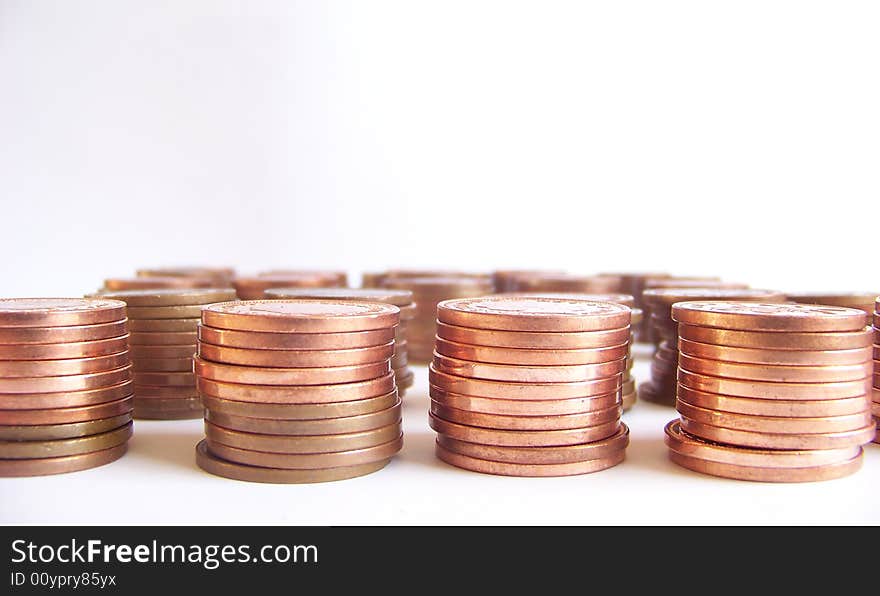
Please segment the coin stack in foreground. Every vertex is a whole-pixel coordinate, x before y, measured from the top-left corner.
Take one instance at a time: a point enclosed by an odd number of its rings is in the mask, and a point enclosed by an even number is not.
[[[871,402],[872,413],[875,423],[880,427],[880,298],[875,298],[875,310],[873,314],[873,362],[874,366],[872,390],[872,404]],[[880,436],[875,436],[874,443],[880,443]]]
[[[414,375],[408,364],[406,332],[407,322],[415,317],[415,307],[411,291],[375,288],[362,288],[358,289],[346,288],[281,288],[266,290],[266,298],[273,299],[319,300],[339,300],[382,303],[396,305],[400,310],[400,322],[395,329],[395,333],[391,365],[394,372],[398,392],[401,398],[405,395],[405,391],[414,383]]]
[[[383,468],[402,446],[400,401],[391,369],[394,329],[399,319],[399,308],[388,304],[327,300],[267,300],[214,304],[203,309],[195,369],[198,389],[204,403],[206,438],[196,448],[197,464],[210,473],[239,480],[274,483],[305,483],[338,480],[367,474]]]
[[[265,298],[265,290],[272,288],[281,288],[304,287],[314,288],[321,287],[342,287],[346,284],[337,272],[294,272],[271,274],[261,274],[256,276],[238,277],[232,281],[236,290],[238,298],[242,300],[256,300]]]
[[[710,288],[674,288],[645,290],[643,298],[650,314],[648,324],[651,328],[651,335],[660,342],[652,358],[650,381],[641,383],[639,393],[640,397],[646,401],[663,405],[674,406],[676,397],[678,357],[678,331],[676,323],[672,318],[672,305],[678,302],[696,300],[733,300],[745,302],[768,302],[773,303],[786,301],[782,293],[762,290]]]
[[[104,297],[122,301],[127,304],[130,333],[129,344],[134,375],[134,418],[170,420],[200,418],[203,414],[201,403],[195,388],[195,378],[193,374],[193,356],[196,351],[198,324],[202,306],[236,299],[233,289],[157,289],[153,290],[134,290],[102,293]]]
[[[437,433],[436,455],[447,463],[478,472],[515,476],[558,476],[582,474],[606,469],[623,461],[628,440],[628,428],[619,420],[622,413],[620,391],[630,333],[630,308],[617,304],[553,298],[513,298],[502,296],[440,302],[438,309],[438,338],[434,359],[429,370],[431,403],[429,424]]]
[[[677,408],[682,417],[666,427],[666,440],[671,461],[694,471],[736,479],[772,482],[795,482],[824,480],[845,476],[858,470],[862,461],[862,446],[875,438],[875,427],[867,397],[872,373],[871,352],[871,330],[865,327],[864,313],[860,310],[827,306],[708,301],[679,303],[673,306],[673,319],[679,323],[681,346]]]
[[[124,455],[132,431],[131,368],[129,360],[125,304],[116,300],[62,298],[0,299],[0,477],[48,475],[82,470],[110,463]]]

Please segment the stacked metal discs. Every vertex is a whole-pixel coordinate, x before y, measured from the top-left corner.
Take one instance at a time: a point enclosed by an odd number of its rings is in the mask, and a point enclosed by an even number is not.
[[[859,309],[865,311],[867,315],[873,315],[875,311],[875,300],[879,294],[874,292],[833,293],[799,292],[787,294],[788,300],[796,303],[837,306],[842,307]]]
[[[129,360],[125,304],[120,301],[58,298],[0,299],[0,477],[56,474],[92,468],[112,462],[124,455],[132,432],[131,367]]]
[[[313,289],[301,288],[268,289],[265,296],[270,299],[325,300],[347,300],[365,302],[373,302],[396,305],[400,310],[400,322],[396,328],[391,363],[399,395],[403,398],[406,390],[414,383],[414,375],[408,364],[406,329],[407,322],[414,318],[416,308],[410,291],[386,289],[317,288]]]
[[[175,267],[143,268],[136,271],[137,277],[153,278],[158,277],[162,278],[173,277],[193,278],[210,280],[210,287],[223,288],[231,287],[231,283],[235,276],[234,268],[224,267],[185,266],[187,267]]]
[[[197,446],[197,464],[212,474],[246,481],[280,483],[322,482],[364,475],[383,468],[402,447],[400,404],[391,367],[394,331],[399,319],[399,307],[387,304],[331,300],[270,300],[214,304],[203,309],[195,368],[198,389],[205,408],[206,439]]]
[[[236,290],[238,298],[242,300],[254,300],[266,298],[265,291],[271,288],[294,288],[305,287],[309,288],[330,287],[344,287],[348,281],[344,272],[328,271],[281,271],[279,272],[269,272],[255,276],[238,277],[232,282]]]
[[[235,299],[235,292],[230,289],[158,289],[154,290],[134,290],[103,293],[104,297],[122,301],[127,304],[130,330],[129,345],[134,374],[134,414],[136,418],[153,419],[184,419],[201,418],[203,414],[201,403],[195,388],[192,358],[196,351],[198,324],[202,306]]]
[[[630,308],[616,304],[557,298],[497,297],[443,301],[438,307],[438,332],[436,350],[429,372],[431,402],[430,425],[438,433],[436,452],[439,458],[455,466],[484,473],[517,476],[557,476],[589,473],[610,467],[622,462],[628,442],[628,429],[620,421],[622,409],[620,393],[630,333]]]
[[[105,280],[101,292],[151,289],[190,288],[209,288],[216,287],[217,283],[214,279],[206,277],[168,276],[146,276],[130,278],[109,278]]]
[[[646,287],[648,280],[666,279],[670,277],[669,273],[648,272],[627,272],[623,273],[615,272],[600,273],[600,276],[607,277],[615,277],[620,280],[618,293],[632,296],[634,301],[633,305],[635,309],[640,309],[643,313],[647,312],[643,301],[642,294]],[[647,342],[647,337],[643,330],[643,326],[641,322],[638,323],[634,320],[632,324],[633,332],[636,341],[641,342]]]
[[[875,422],[880,428],[880,298],[875,298],[875,310],[873,314],[873,358],[874,370],[872,378],[873,382],[871,396],[872,394],[872,414]],[[874,443],[880,443],[880,436],[875,436]]]
[[[510,291],[519,292],[545,292],[578,293],[620,293],[621,279],[615,276],[589,275],[582,275],[563,273],[545,273],[527,275],[521,274],[509,281]]]
[[[782,302],[786,299],[782,293],[763,290],[711,288],[669,288],[644,290],[643,299],[650,313],[648,324],[651,328],[651,336],[659,342],[651,362],[651,380],[640,385],[639,394],[642,399],[654,403],[671,406],[675,406],[678,359],[678,331],[676,323],[672,318],[672,305],[677,302],[692,300],[724,300],[772,302]]]
[[[861,466],[862,446],[875,438],[875,427],[867,397],[872,373],[870,328],[866,328],[863,311],[829,306],[709,301],[680,303],[673,306],[673,318],[679,325],[681,351],[677,407],[682,419],[669,424],[666,430],[671,459],[683,467],[713,475],[746,480],[789,482],[823,480],[849,475]]]
[[[492,282],[496,293],[511,293],[516,291],[520,278],[530,278],[541,277],[547,275],[552,275],[565,274],[565,271],[559,270],[531,270],[520,269],[516,270],[495,270],[492,274]]]

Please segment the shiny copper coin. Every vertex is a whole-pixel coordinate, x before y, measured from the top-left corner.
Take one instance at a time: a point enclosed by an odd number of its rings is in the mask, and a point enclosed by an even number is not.
[[[129,308],[183,306],[199,306],[219,302],[235,300],[235,292],[231,289],[218,288],[196,289],[152,289],[102,292],[101,297],[109,299],[121,300],[126,303]],[[167,317],[154,317],[158,318],[169,318]],[[196,317],[201,315],[196,313]]]
[[[142,354],[146,353],[143,348],[155,348],[191,346],[195,346],[197,341],[197,333],[194,331],[191,332],[186,331],[182,332],[131,332],[129,339],[129,348],[132,353],[136,351]]]
[[[127,310],[129,318],[134,319],[166,320],[199,318],[204,305],[184,305],[182,306],[171,306],[139,307],[129,306]]]
[[[472,396],[507,399],[541,400],[564,399],[606,394],[618,390],[622,381],[620,374],[604,379],[567,383],[531,383],[483,380],[452,375],[436,370],[432,364],[429,368],[429,377],[430,383],[445,391]]]
[[[394,344],[390,342],[380,346],[340,350],[266,350],[233,348],[201,343],[199,347],[199,356],[204,360],[221,363],[250,366],[289,368],[340,367],[379,363],[390,359],[394,351]]]
[[[764,399],[785,399],[822,400],[863,396],[868,392],[870,382],[854,381],[827,383],[787,383],[731,379],[698,374],[680,368],[678,372],[678,382],[687,387],[707,392],[740,397],[750,397]]]
[[[129,413],[132,407],[132,397],[124,397],[124,398],[100,404],[67,408],[36,409],[22,410],[0,410],[0,425],[43,425],[68,424],[108,418]]]
[[[863,311],[848,308],[799,304],[748,303],[716,301],[695,301],[675,304],[672,308],[673,319],[680,323],[733,330],[752,331],[830,332],[853,331],[863,330],[866,324]]]
[[[319,454],[368,448],[388,443],[401,436],[401,425],[399,420],[389,425],[364,431],[340,434],[300,436],[288,435],[274,435],[235,431],[220,427],[206,420],[205,433],[210,446],[217,443],[244,450],[274,453],[305,454]]]
[[[430,384],[429,392],[432,399],[448,407],[474,412],[497,415],[516,416],[557,416],[576,415],[605,409],[620,405],[621,399],[619,391],[597,396],[567,399],[535,400],[485,398],[447,392]]]
[[[832,294],[826,293],[815,293],[796,292],[794,293],[787,293],[788,299],[793,302],[807,304],[836,306],[852,308],[857,308],[864,311],[869,314],[873,313],[876,298],[880,293],[876,292],[859,292]]]
[[[798,433],[805,434],[821,434],[854,431],[864,428],[871,423],[871,415],[866,409],[857,414],[828,417],[799,418],[759,416],[718,411],[690,405],[679,400],[676,407],[682,416],[695,422],[728,429],[763,433],[778,434]]]
[[[197,352],[197,345],[194,343],[190,345],[160,345],[156,346],[150,345],[137,345],[131,346],[129,351],[133,359],[147,358],[148,359],[157,358],[161,359],[176,358],[190,358]]]
[[[281,420],[240,416],[220,413],[206,408],[205,419],[215,425],[230,430],[268,435],[336,435],[354,433],[376,429],[397,423],[401,418],[401,403],[399,399],[396,403],[387,409],[355,416],[326,419],[296,420]]]
[[[265,298],[265,291],[271,288],[308,287],[338,287],[344,285],[337,277],[323,275],[319,273],[312,273],[298,274],[292,273],[279,275],[263,275],[255,277],[239,277],[233,280],[233,286],[235,287],[238,298],[242,300],[259,300]]]
[[[69,439],[41,441],[0,441],[0,459],[29,459],[59,457],[93,452],[114,447],[127,441],[132,433],[132,423],[130,422],[124,426],[111,431],[100,434]]]
[[[509,447],[477,444],[457,440],[441,434],[437,436],[436,443],[447,450],[470,457],[485,460],[518,464],[564,464],[604,458],[624,450],[629,443],[629,428],[622,422],[617,433],[604,440],[575,445],[548,447]]]
[[[681,427],[687,433],[706,440],[732,445],[770,449],[792,449],[796,450],[833,449],[864,445],[872,441],[875,435],[875,427],[873,422],[860,429],[830,433],[774,433],[740,430],[705,424],[682,416]]]
[[[215,414],[227,416],[263,419],[271,423],[277,421],[306,421],[356,417],[373,414],[392,408],[400,400],[395,390],[381,396],[350,401],[319,404],[293,404],[259,403],[227,400],[206,395],[202,397],[205,408]]]
[[[135,396],[140,400],[142,398],[146,399],[161,398],[191,398],[197,396],[197,392],[194,384],[186,386],[162,386],[140,385],[134,385]]]
[[[37,476],[57,474],[79,471],[97,467],[108,464],[122,457],[127,452],[127,442],[120,445],[104,450],[76,455],[50,458],[30,459],[0,459],[0,477],[16,477]]]
[[[103,388],[88,390],[53,393],[36,393],[0,394],[0,410],[28,410],[50,408],[61,408],[85,406],[109,402],[131,395],[133,391],[131,381],[126,381],[115,385]]]
[[[593,426],[576,429],[541,431],[518,431],[489,429],[459,424],[441,418],[429,413],[429,426],[438,433],[446,435],[458,440],[474,443],[489,445],[521,447],[557,446],[572,445],[603,440],[615,434],[619,429],[619,420]]]
[[[129,327],[133,333],[193,333],[197,331],[200,321],[197,317],[189,319],[151,319],[129,320]]]
[[[819,418],[857,414],[865,411],[867,400],[865,396],[824,400],[798,400],[764,399],[730,396],[701,392],[679,384],[677,394],[678,401],[692,406],[725,412],[761,416],[800,418]]]
[[[187,372],[192,370],[193,364],[193,356],[182,358],[136,358],[132,360],[133,370],[138,373],[143,372]]]
[[[375,302],[390,304],[400,307],[405,307],[413,304],[413,296],[412,291],[378,288],[274,288],[265,291],[266,298],[277,299],[293,299],[344,300]]]
[[[390,328],[359,332],[316,334],[253,332],[217,329],[206,326],[199,326],[198,336],[200,341],[209,344],[226,347],[271,350],[336,350],[366,348],[384,345],[394,340],[394,330]]]
[[[514,365],[573,365],[590,364],[613,361],[625,357],[628,352],[628,344],[624,343],[620,345],[600,348],[564,350],[544,349],[503,348],[459,343],[446,340],[438,337],[436,341],[436,351],[445,356],[478,362]]]
[[[386,361],[364,365],[314,368],[266,368],[220,364],[203,360],[197,356],[194,360],[194,370],[198,376],[221,382],[263,385],[320,385],[358,382],[377,378],[391,372],[390,363]]]
[[[132,376],[135,385],[144,386],[173,386],[190,387],[194,385],[196,377],[192,372],[134,372]]]
[[[216,279],[210,277],[158,276],[152,276],[150,277],[124,278],[111,278],[104,281],[104,290],[111,291],[117,291],[147,289],[184,288],[213,288],[217,283]]]
[[[873,363],[869,361],[854,365],[811,366],[756,365],[704,359],[682,354],[679,358],[679,365],[683,368],[699,374],[738,379],[760,380],[758,381],[814,383],[852,381],[864,379],[873,373]]]
[[[235,276],[235,269],[230,267],[216,267],[189,266],[185,267],[166,267],[138,269],[135,274],[139,277],[208,277],[217,279],[230,280]]]
[[[684,354],[700,358],[750,364],[782,365],[793,366],[833,366],[861,364],[871,357],[872,351],[868,347],[846,350],[779,350],[740,348],[701,343],[682,338],[679,341],[679,349]]]
[[[125,366],[129,363],[129,354],[124,351],[116,354],[86,358],[76,358],[56,360],[28,360],[0,361],[0,377],[10,378],[33,377],[50,377],[101,372],[107,371]]]
[[[0,378],[0,393],[13,394],[36,393],[49,393],[75,391],[82,391],[101,388],[122,383],[131,379],[131,365],[111,370],[85,374],[44,377],[34,377]]]
[[[602,348],[619,345],[628,342],[631,330],[627,327],[604,331],[564,333],[542,333],[475,329],[438,323],[436,333],[439,338],[457,343],[484,346],[492,346],[504,348],[561,350],[566,349],[583,349]],[[413,343],[412,338],[408,338],[409,343]]]
[[[868,330],[845,332],[800,333],[790,332],[783,333],[773,332],[753,332],[718,329],[682,324],[679,328],[680,337],[687,340],[720,346],[774,350],[800,350],[815,351],[848,350],[864,348],[872,344],[872,333]]]
[[[104,323],[93,325],[54,327],[28,327],[0,328],[0,344],[16,346],[23,344],[49,344],[79,342],[102,340],[123,337],[128,333],[128,324],[126,320],[109,323]]]
[[[341,301],[319,300],[258,300],[254,301],[221,303],[207,306],[202,310],[202,321],[204,325],[224,329],[285,333],[332,333],[365,331],[394,327],[399,321],[399,308],[393,305],[377,303],[360,303]]]
[[[547,477],[577,475],[595,472],[612,467],[622,462],[625,458],[625,450],[621,450],[614,454],[601,458],[570,463],[552,464],[518,464],[479,459],[456,453],[445,448],[438,443],[435,451],[438,458],[454,466],[477,472],[496,475],[528,477]]]
[[[128,336],[124,335],[119,337],[102,340],[81,342],[34,344],[0,345],[0,361],[34,361],[88,358],[117,354],[126,350],[128,346]]]
[[[196,386],[200,394],[225,399],[237,401],[282,404],[322,404],[357,400],[385,395],[395,389],[394,374],[388,374],[382,377],[359,382],[321,385],[280,386],[239,384],[220,382],[205,378],[198,378]]]
[[[546,366],[506,365],[475,362],[448,357],[435,352],[432,365],[438,372],[470,378],[529,383],[566,383],[608,378],[622,373],[626,363],[623,358],[610,362],[580,365],[560,365]]]
[[[547,298],[489,296],[480,298],[446,300],[437,305],[437,320],[447,324],[482,329],[494,329],[506,331],[545,332],[574,332],[597,331],[626,327],[630,324],[631,314],[629,308],[618,304],[603,302],[593,302],[563,298]]]
[[[0,300],[0,328],[49,328],[69,326],[81,326],[118,322],[126,319],[125,304],[117,300],[99,299],[55,298],[9,298]]]
[[[784,468],[773,468],[754,466],[746,466],[717,462],[684,455],[670,449],[669,454],[670,460],[683,467],[701,473],[721,477],[740,480],[763,482],[808,482],[828,480],[839,478],[855,473],[861,468],[862,460],[862,454],[848,461],[812,467]]]
[[[3,441],[32,443],[72,439],[96,435],[109,432],[128,424],[132,421],[131,410],[129,412],[107,418],[70,423],[58,424],[24,425],[8,425],[0,426],[0,458],[16,458],[4,454]]]
[[[519,416],[487,414],[449,407],[440,402],[431,400],[430,413],[442,419],[459,424],[490,429],[532,431],[557,430],[568,430],[600,425],[618,420],[622,413],[622,408],[618,405],[603,409],[590,412],[568,415],[546,416]]]

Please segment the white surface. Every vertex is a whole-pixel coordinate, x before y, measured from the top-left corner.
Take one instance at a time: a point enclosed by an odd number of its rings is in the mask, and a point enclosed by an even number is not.
[[[798,484],[763,484],[720,479],[691,472],[668,462],[662,427],[676,415],[673,409],[641,402],[623,417],[632,430],[626,461],[612,469],[578,477],[529,479],[490,476],[458,469],[437,460],[433,453],[434,434],[427,425],[426,371],[419,367],[417,387],[405,396],[405,447],[387,468],[366,477],[316,485],[268,485],[245,483],[212,476],[195,467],[193,446],[203,437],[201,421],[137,421],[130,452],[123,459],[102,468],[60,476],[24,479],[0,479],[0,523],[143,524],[592,524],[857,524],[880,522],[880,501],[876,498],[880,479],[880,445],[867,445],[863,469],[851,477],[826,482]],[[647,372],[645,360],[637,363],[637,373]]]

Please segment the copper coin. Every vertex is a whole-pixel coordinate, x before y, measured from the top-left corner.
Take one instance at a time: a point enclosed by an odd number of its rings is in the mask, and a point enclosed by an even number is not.
[[[323,300],[258,300],[254,301],[220,303],[205,307],[202,312],[203,325],[224,329],[285,333],[331,333],[364,331],[394,327],[399,321],[399,308],[393,305],[377,303],[363,303]]]
[[[615,346],[601,348],[562,350],[536,349],[506,348],[465,344],[449,341],[438,337],[436,341],[436,351],[445,356],[466,360],[487,363],[518,365],[573,365],[590,364],[617,360],[627,355],[629,347],[626,343]]]
[[[410,387],[414,384],[414,374],[411,370],[405,373],[399,373],[395,370],[395,375],[398,388],[401,390],[406,389]]]
[[[138,319],[163,320],[190,319],[200,317],[204,305],[185,305],[181,306],[171,306],[139,307],[129,306],[127,310],[129,318],[133,320]]]
[[[191,372],[134,372],[132,376],[135,385],[144,386],[169,386],[192,387],[195,383],[196,376]]]
[[[770,449],[792,449],[796,450],[833,449],[864,445],[872,441],[875,435],[875,427],[873,422],[860,429],[830,433],[773,433],[732,429],[701,423],[682,416],[681,427],[687,433],[706,440],[732,445]]]
[[[582,414],[621,405],[621,398],[619,391],[597,396],[566,399],[544,400],[503,399],[478,397],[447,392],[431,384],[428,391],[432,399],[448,407],[480,413],[513,416],[561,416]]]
[[[8,425],[0,426],[0,457],[6,457],[15,458],[4,454],[2,441],[9,441],[15,443],[22,442],[33,444],[40,442],[51,442],[82,437],[93,436],[115,430],[130,423],[132,419],[131,412],[106,418],[71,423],[57,424],[25,425]]]
[[[382,427],[364,431],[341,434],[301,436],[287,435],[273,435],[243,432],[226,429],[206,421],[205,426],[206,437],[210,445],[217,443],[246,450],[274,453],[308,454],[313,453],[327,453],[359,449],[377,446],[392,441],[401,435],[401,425],[399,420],[394,423]]]
[[[658,386],[653,381],[641,383],[639,387],[639,399],[649,402],[660,405],[671,406],[676,406],[676,392],[674,387],[670,390],[664,390],[664,388]]]
[[[229,430],[267,435],[335,435],[357,433],[393,425],[401,419],[401,407],[399,399],[396,404],[386,410],[350,417],[321,420],[276,420],[229,415],[206,410],[205,419],[215,425]]]
[[[613,435],[618,431],[620,422],[616,420],[589,427],[575,429],[540,431],[516,431],[480,428],[456,423],[440,418],[433,414],[429,414],[429,425],[438,433],[463,441],[488,445],[523,447],[556,446],[571,445],[603,440]]]
[[[29,459],[59,457],[82,454],[112,448],[127,441],[132,433],[132,422],[114,430],[94,435],[68,439],[41,441],[0,441],[0,459]]]
[[[33,459],[0,459],[0,477],[16,477],[37,476],[57,474],[79,471],[97,467],[110,463],[122,457],[127,452],[127,442],[112,448],[94,452],[61,457]]]
[[[197,289],[171,289],[151,289],[103,292],[102,297],[109,299],[121,300],[127,304],[129,308],[136,307],[160,307],[193,305],[198,306],[219,302],[235,300],[236,296],[232,289],[217,288]],[[155,317],[159,318],[169,318],[167,317]],[[201,315],[196,313],[196,317]]]
[[[186,267],[166,267],[138,269],[135,274],[139,277],[173,277],[177,276],[186,277],[209,277],[219,279],[229,280],[235,277],[235,269],[230,267],[216,267],[188,266]]]
[[[735,288],[690,286],[655,288],[647,289],[642,294],[642,299],[653,306],[663,307],[661,311],[655,312],[652,307],[652,313],[665,319],[671,317],[671,307],[674,303],[698,300],[702,301],[711,300],[744,301],[751,302],[755,301],[775,303],[784,302],[786,298],[783,293],[771,290],[751,289],[741,286]]]
[[[23,344],[48,344],[80,342],[119,338],[128,334],[128,323],[125,319],[117,322],[78,326],[50,327],[28,327],[0,328],[0,344],[17,346]]]
[[[139,399],[168,398],[192,398],[198,395],[194,384],[186,386],[162,386],[140,385],[134,385],[135,397]]]
[[[277,277],[290,276],[297,277],[301,276],[311,278],[320,277],[323,285],[346,287],[348,280],[348,276],[347,271],[337,270],[299,269],[274,269],[276,270],[263,271],[258,274],[258,277]]]
[[[836,306],[852,308],[857,308],[868,313],[873,313],[876,298],[880,293],[874,292],[859,292],[832,294],[817,292],[797,292],[793,293],[787,293],[788,299],[793,302],[807,304]]]
[[[437,323],[437,337],[450,341],[465,344],[506,348],[533,349],[549,349],[553,350],[602,348],[619,345],[628,342],[631,330],[627,327],[604,331],[561,333],[524,332],[475,329]],[[413,338],[407,338],[411,343]]]
[[[545,298],[554,299],[577,300],[596,302],[610,302],[627,306],[632,308],[636,303],[632,295],[620,293],[574,293],[552,292],[536,292],[532,293],[524,292],[506,292],[498,295],[499,297],[516,298]]]
[[[93,325],[123,321],[126,317],[125,304],[116,300],[67,298],[9,298],[0,300],[0,328],[46,328]]]
[[[182,332],[132,332],[129,337],[130,351],[139,351],[144,354],[143,348],[162,348],[167,346],[176,347],[196,345],[197,339],[197,334],[195,331],[189,332],[186,331]]]
[[[682,338],[678,340],[681,353],[700,358],[751,364],[783,365],[792,366],[815,366],[852,365],[861,364],[871,357],[872,352],[868,347],[846,350],[778,350],[728,347],[696,342]]]
[[[14,394],[35,393],[49,393],[75,391],[103,388],[130,380],[132,375],[131,365],[111,370],[92,373],[45,377],[32,377],[0,378],[0,393]]]
[[[506,331],[545,332],[574,332],[597,331],[626,327],[630,324],[631,314],[628,307],[614,303],[581,301],[576,299],[490,296],[479,298],[447,300],[437,304],[437,320],[450,325],[483,329],[494,329]]]
[[[142,400],[135,398],[133,414],[135,418],[156,419],[194,419],[203,417],[204,409],[200,398],[196,397],[186,398],[159,398]]]
[[[513,286],[514,291],[521,292],[587,293],[618,293],[621,288],[621,279],[615,276],[584,275],[564,273],[545,273],[538,275],[534,275],[526,277],[522,276],[517,277]]]
[[[764,399],[783,399],[824,400],[842,398],[858,397],[867,394],[870,382],[852,381],[828,383],[788,383],[730,379],[698,374],[680,368],[678,372],[678,382],[689,388],[707,392],[740,397],[750,397]]]
[[[185,344],[183,345],[135,345],[130,347],[130,353],[133,359],[139,359],[144,358],[148,359],[157,358],[161,359],[176,358],[191,358],[197,352],[197,346],[194,344]]]
[[[390,364],[393,369],[402,369],[408,367],[408,355],[406,351],[400,351],[393,354],[391,360]],[[395,351],[392,349],[393,353]]]
[[[144,289],[187,288],[213,288],[217,283],[216,279],[210,277],[158,276],[152,276],[150,277],[124,278],[111,278],[104,281],[104,290],[111,291],[118,291]]]
[[[7,410],[27,410],[51,408],[61,408],[85,406],[109,402],[131,395],[133,391],[131,380],[111,386],[89,390],[49,393],[0,394],[0,409]]]
[[[629,428],[622,422],[618,431],[609,438],[599,441],[575,445],[548,447],[509,447],[477,444],[460,441],[444,435],[437,435],[436,443],[448,451],[479,459],[518,464],[559,464],[579,462],[607,457],[625,449],[629,443]]]
[[[216,329],[208,326],[200,326],[198,333],[199,341],[218,346],[254,349],[275,350],[333,350],[367,348],[384,345],[394,340],[394,330],[391,328],[349,333],[308,334],[255,332]]]
[[[430,383],[445,391],[472,396],[507,399],[540,400],[564,399],[608,394],[619,389],[621,382],[621,375],[595,380],[567,383],[531,383],[483,380],[452,375],[436,370],[432,364],[429,368],[429,377]]]
[[[389,360],[365,365],[312,368],[265,368],[219,364],[196,357],[194,361],[195,371],[198,376],[217,381],[225,382],[264,385],[316,385],[358,382],[381,377],[391,371]]]
[[[405,307],[413,304],[413,295],[411,291],[379,288],[273,288],[265,291],[266,298],[277,299],[291,299],[348,300],[374,302],[378,302],[395,305],[399,307]]]
[[[237,401],[283,404],[322,404],[357,400],[385,395],[395,389],[394,374],[388,374],[381,377],[360,382],[325,385],[281,386],[254,385],[219,382],[204,378],[198,378],[196,386],[200,394]]]
[[[489,429],[533,431],[556,430],[570,430],[608,423],[619,419],[623,411],[619,404],[605,409],[584,413],[553,416],[518,416],[487,414],[449,407],[440,402],[431,400],[430,413],[442,419],[459,424]]]
[[[100,372],[104,372],[126,366],[130,360],[127,351],[115,354],[85,358],[77,358],[54,360],[28,360],[0,361],[0,376],[7,378],[38,377],[49,377],[75,375]]]
[[[681,354],[679,358],[679,365],[685,369],[700,374],[731,378],[779,382],[814,382],[818,383],[827,382],[853,381],[866,378],[873,373],[873,363],[869,361],[854,365],[811,366],[756,365],[704,359]]]
[[[496,292],[513,292],[519,283],[519,278],[539,277],[550,274],[565,274],[566,272],[562,270],[495,270],[491,275],[494,288]]]
[[[747,303],[716,301],[694,301],[673,305],[673,319],[680,323],[727,329],[750,331],[832,332],[864,330],[865,325],[864,311],[840,307],[796,304]]]
[[[183,358],[136,358],[132,360],[133,370],[138,373],[143,372],[184,372],[191,371],[193,366],[193,356]]]
[[[264,467],[249,464],[245,465],[222,459],[210,453],[205,440],[196,446],[197,465],[205,471],[218,476],[243,481],[276,484],[293,484],[327,482],[353,478],[366,475],[384,468],[390,461],[393,454],[399,451],[402,441],[395,443],[396,451],[386,458],[348,466],[308,469],[297,468],[287,469]],[[280,454],[273,454],[266,460],[274,460],[284,457],[313,458],[316,456],[284,456]],[[385,449],[386,452],[394,450],[393,446]],[[250,455],[251,452],[238,451]],[[223,451],[231,451],[227,448]]]
[[[756,466],[745,466],[711,461],[684,455],[670,449],[669,454],[670,460],[683,467],[700,473],[732,479],[762,482],[809,482],[827,480],[839,478],[852,474],[861,468],[862,460],[861,452],[857,457],[844,462],[812,467],[788,468],[772,468]]]
[[[680,337],[687,340],[720,346],[774,350],[800,350],[815,351],[848,350],[864,348],[871,345],[872,335],[869,329],[851,332],[805,333],[752,332],[717,329],[681,324],[679,328]]]
[[[199,348],[199,356],[207,361],[248,366],[297,368],[354,366],[377,363],[389,360],[395,351],[393,341],[380,346],[339,350],[268,350],[233,348],[200,343]]]
[[[301,273],[291,272],[291,273],[272,275],[262,275],[255,277],[239,277],[233,280],[233,285],[236,290],[239,299],[246,300],[256,300],[265,298],[265,291],[270,288],[309,287],[337,287],[345,285],[336,275],[328,275],[317,272],[309,273],[299,272]]]
[[[432,364],[435,370],[448,374],[471,378],[528,383],[567,383],[609,378],[622,373],[626,364],[623,358],[612,362],[578,365],[529,366],[521,365],[507,365],[473,362],[440,355],[435,352]]]
[[[701,392],[679,384],[677,395],[678,401],[694,406],[724,412],[761,416],[800,418],[819,418],[829,416],[844,416],[865,412],[867,400],[865,396],[824,400],[800,400],[762,399],[730,396]]]
[[[625,458],[625,450],[621,450],[614,454],[605,457],[577,462],[556,464],[519,464],[493,461],[475,458],[450,451],[437,443],[435,452],[438,458],[454,466],[477,472],[497,475],[527,477],[545,477],[579,475],[603,470],[614,466],[622,462]]]
[[[0,345],[0,361],[28,361],[57,360],[87,358],[111,355],[126,351],[128,336],[124,335],[119,337],[102,340],[81,342],[34,344]]]
[[[24,410],[0,410],[0,425],[45,425],[68,424],[108,418],[128,413],[132,407],[132,399],[131,396],[100,404],[67,408],[36,409]]]
[[[387,410],[400,401],[396,391],[392,391],[387,394],[375,397],[343,402],[316,404],[288,404],[258,403],[228,400],[204,395],[202,398],[205,408],[215,414],[227,416],[263,419],[270,425],[275,422],[296,421],[323,421],[328,419],[351,418],[374,414]]]
[[[728,429],[773,434],[821,434],[854,431],[864,428],[871,423],[871,417],[866,407],[862,412],[856,414],[827,417],[799,418],[761,416],[717,411],[690,405],[679,400],[676,407],[682,416],[695,422]]]
[[[129,320],[129,327],[132,332],[143,333],[193,333],[197,331],[200,321],[197,317],[189,319],[147,319]]]

